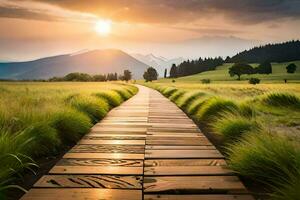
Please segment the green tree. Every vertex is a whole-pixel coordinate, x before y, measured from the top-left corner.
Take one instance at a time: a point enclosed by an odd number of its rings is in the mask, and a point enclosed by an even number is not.
[[[229,73],[231,77],[232,75],[232,77],[236,75],[238,76],[238,80],[240,80],[241,75],[246,74],[253,74],[254,70],[253,67],[248,64],[242,63],[236,63],[231,67],[229,69]]]
[[[178,74],[178,70],[175,64],[172,64],[172,66],[170,70],[170,78],[176,78]]]
[[[151,82],[153,80],[157,80],[158,74],[156,70],[152,67],[150,67],[144,72],[143,76],[147,83],[149,81]]]
[[[126,82],[132,79],[132,75],[130,71],[128,70],[124,70],[123,77],[123,78]]]
[[[70,73],[65,76],[64,76],[63,80],[66,81],[81,81],[83,82],[92,81],[92,77],[88,74],[75,72],[76,73]]]
[[[261,63],[256,69],[255,67],[256,72],[260,74],[271,74],[272,72],[272,67],[271,63],[266,61],[266,62]]]
[[[296,69],[297,69],[297,65],[296,65],[293,63],[290,64],[286,67],[287,73],[295,73]]]

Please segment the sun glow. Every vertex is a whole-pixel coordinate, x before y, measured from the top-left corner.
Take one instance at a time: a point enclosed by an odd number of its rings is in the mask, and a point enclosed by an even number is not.
[[[95,24],[95,29],[98,34],[103,35],[104,35],[104,36],[109,34],[111,31],[111,21],[109,20],[98,20]]]

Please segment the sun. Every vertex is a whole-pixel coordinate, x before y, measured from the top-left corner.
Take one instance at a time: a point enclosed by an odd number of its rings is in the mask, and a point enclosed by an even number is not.
[[[95,26],[95,30],[98,34],[106,36],[104,35],[106,35],[110,34],[111,30],[111,21],[109,20],[98,20],[97,22],[96,20]]]

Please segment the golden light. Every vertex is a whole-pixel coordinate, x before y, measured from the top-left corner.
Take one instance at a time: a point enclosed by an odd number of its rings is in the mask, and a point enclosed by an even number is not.
[[[98,20],[95,25],[95,29],[98,34],[103,35],[108,35],[111,31],[111,21],[109,20]]]

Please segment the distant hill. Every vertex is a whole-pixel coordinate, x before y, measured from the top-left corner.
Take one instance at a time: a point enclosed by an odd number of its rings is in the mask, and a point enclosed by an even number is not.
[[[263,46],[255,47],[249,50],[246,50],[240,53],[239,53],[232,57],[228,60],[225,61],[230,62],[241,62],[256,63],[260,63],[265,61],[274,62],[287,62],[291,61],[300,60],[300,41],[298,40],[296,41],[290,41],[282,43],[272,44],[268,44]]]
[[[142,55],[144,54],[131,54],[133,57],[150,66],[154,67],[162,78],[163,74],[164,76],[164,70],[167,69],[169,74],[170,67],[171,69],[172,64],[176,64],[177,65],[184,61],[184,58],[181,57],[170,59],[165,58],[160,56],[156,56],[152,54]]]
[[[60,77],[72,72],[79,72],[91,74],[104,74],[117,72],[118,74],[123,73],[123,70],[128,69],[133,73],[133,78],[138,79],[142,78],[143,73],[149,67],[146,64],[134,58],[128,54],[120,50],[112,49],[108,49],[104,50],[97,50],[75,53],[77,54],[69,54],[50,57],[40,59],[26,62],[22,62],[0,63],[0,79],[47,79],[56,76]]]

